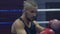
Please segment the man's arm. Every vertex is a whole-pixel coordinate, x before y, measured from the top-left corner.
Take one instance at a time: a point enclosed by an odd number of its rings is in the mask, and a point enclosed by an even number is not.
[[[39,32],[45,29],[45,28],[41,26],[35,21],[33,21],[36,27],[36,28],[38,31]]]
[[[14,33],[19,34],[26,34],[26,31],[25,31],[23,23],[20,22],[20,20],[18,20],[14,22],[12,26],[11,32],[14,34]]]
[[[18,28],[16,30],[17,34],[26,34],[26,33],[25,29],[21,28],[22,29]]]

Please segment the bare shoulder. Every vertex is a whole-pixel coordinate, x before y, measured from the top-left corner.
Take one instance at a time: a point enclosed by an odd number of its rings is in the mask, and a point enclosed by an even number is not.
[[[17,21],[16,19],[12,25],[11,32],[13,33],[22,34],[26,34],[26,32],[24,28],[24,23],[19,19],[17,19]]]
[[[19,19],[16,19],[12,25],[16,27],[24,27],[24,26],[23,22]]]

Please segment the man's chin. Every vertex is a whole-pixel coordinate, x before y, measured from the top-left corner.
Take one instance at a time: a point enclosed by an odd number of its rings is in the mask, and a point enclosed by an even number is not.
[[[30,19],[28,20],[33,21],[35,19]]]
[[[31,21],[34,21],[34,19],[31,19]]]
[[[33,21],[35,19],[27,18],[29,21]]]

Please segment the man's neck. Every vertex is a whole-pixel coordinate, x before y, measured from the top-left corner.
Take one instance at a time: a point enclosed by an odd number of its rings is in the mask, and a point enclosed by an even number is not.
[[[22,19],[27,27],[30,28],[31,26],[31,21],[27,20],[24,16],[21,16]]]
[[[25,16],[26,15],[22,15],[21,17],[25,24],[29,24],[29,22],[32,22],[28,20]]]

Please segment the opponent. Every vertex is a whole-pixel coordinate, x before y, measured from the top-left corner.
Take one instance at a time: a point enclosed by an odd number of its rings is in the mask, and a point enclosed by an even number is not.
[[[15,21],[12,25],[12,29],[11,30],[12,34],[37,34],[37,32],[39,32],[45,29],[45,28],[40,26],[35,20],[37,12],[37,8],[38,8],[36,3],[31,1],[32,2],[28,1],[30,2],[25,1],[24,3],[24,7],[22,16],[16,20]]]

